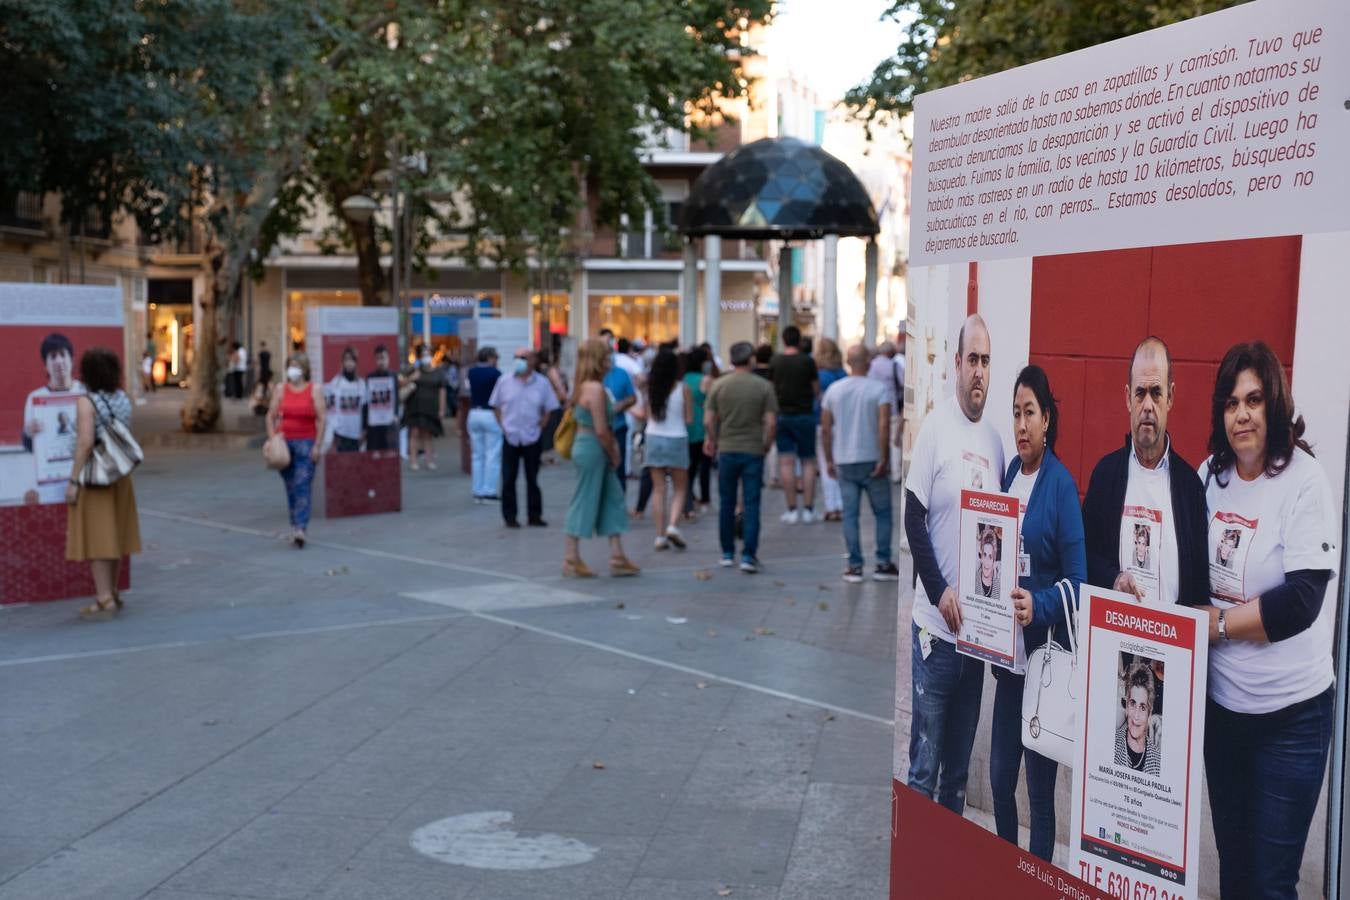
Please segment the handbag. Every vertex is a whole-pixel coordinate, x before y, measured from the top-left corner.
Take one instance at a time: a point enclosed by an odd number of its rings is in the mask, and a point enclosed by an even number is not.
[[[129,475],[143,459],[143,451],[125,424],[115,417],[109,407],[107,419],[100,411],[95,398],[100,395],[86,395],[90,400],[102,429],[102,434],[97,436],[89,457],[80,473],[79,484],[86,486],[106,487]],[[108,402],[104,399],[105,408]]]
[[[577,431],[577,425],[572,408],[570,406],[564,413],[555,433],[553,440],[554,449],[563,459],[571,459],[573,446]]]
[[[283,435],[279,431],[266,440],[263,446],[263,454],[266,467],[275,470],[281,470],[287,468],[291,463],[291,456],[289,448]]]
[[[1075,764],[1077,743],[1076,730],[1077,711],[1079,706],[1077,678],[1078,657],[1073,615],[1068,599],[1073,587],[1062,580],[1056,583],[1064,611],[1069,645],[1067,650],[1049,635],[1046,642],[1028,656],[1022,700],[1022,742],[1025,748],[1071,768]]]

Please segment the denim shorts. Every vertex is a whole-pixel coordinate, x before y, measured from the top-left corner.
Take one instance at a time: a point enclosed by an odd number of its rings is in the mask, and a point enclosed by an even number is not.
[[[805,460],[815,459],[816,453],[816,423],[814,415],[808,413],[801,415],[779,415],[777,421],[776,446],[780,454],[794,453],[796,457]]]
[[[689,445],[687,439],[663,436],[646,435],[645,442],[644,468],[669,468],[686,469],[689,465]]]

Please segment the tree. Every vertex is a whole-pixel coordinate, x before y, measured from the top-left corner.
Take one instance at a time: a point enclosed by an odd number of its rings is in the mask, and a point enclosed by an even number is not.
[[[739,76],[739,32],[770,17],[771,0],[461,0],[436,4],[402,3],[369,52],[336,73],[328,105],[315,122],[297,200],[325,202],[343,224],[334,241],[354,250],[364,303],[384,303],[390,299],[379,259],[388,233],[374,221],[358,223],[340,217],[341,202],[354,194],[377,194],[388,187],[379,180],[403,156],[416,153],[427,161],[426,170],[402,173],[403,186],[413,189],[417,225],[408,249],[422,258],[436,239],[453,236],[462,256],[473,265],[483,256],[500,265],[518,268],[531,256],[555,260],[579,218],[585,183],[599,192],[601,222],[616,223],[623,213],[639,217],[657,193],[637,154],[649,128],[684,127],[690,110],[710,120],[720,99],[743,95],[747,86]]]
[[[876,67],[869,81],[850,90],[845,100],[867,124],[889,117],[901,117],[911,112],[916,94],[1105,42],[1238,4],[1247,0],[1152,0],[1146,4],[1113,0],[893,0],[882,16],[904,24],[903,39],[895,54]]]

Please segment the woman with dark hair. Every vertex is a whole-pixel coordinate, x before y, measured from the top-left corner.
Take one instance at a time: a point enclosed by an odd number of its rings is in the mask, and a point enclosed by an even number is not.
[[[705,428],[703,420],[706,397],[714,379],[713,372],[714,367],[707,351],[701,345],[689,351],[685,358],[685,373],[682,379],[692,400],[692,417],[687,429],[688,447],[688,465],[687,488],[684,497],[684,511],[686,519],[692,519],[695,514],[695,481],[699,489],[699,506],[706,510],[710,503],[711,460],[704,453]]]
[[[108,486],[80,485],[79,479],[96,443],[104,438],[107,427],[115,419],[130,428],[132,408],[129,398],[121,387],[122,373],[119,359],[110,349],[96,347],[86,351],[81,358],[79,372],[86,391],[77,401],[75,453],[65,499],[68,505],[66,560],[89,562],[96,590],[96,602],[79,610],[84,617],[107,617],[124,607],[117,588],[122,558],[140,551],[139,523],[132,477],[129,473]]]
[[[814,353],[820,382],[820,394],[814,401],[814,411],[817,423],[817,458],[824,458],[825,454],[821,442],[821,404],[826,392],[832,384],[847,377],[848,373],[844,367],[842,353],[837,343],[828,337],[821,337]],[[819,473],[824,511],[823,520],[829,522],[840,522],[843,518],[843,495],[838,479],[831,477],[825,467],[821,467]]]
[[[320,451],[320,439],[326,429],[326,406],[320,385],[310,382],[311,372],[308,358],[303,352],[293,352],[287,359],[284,381],[274,388],[266,421],[268,439],[281,433],[289,450],[290,464],[279,471],[286,489],[290,525],[292,529],[291,542],[296,548],[304,548],[311,507],[312,483]]]
[[[654,544],[656,550],[666,550],[671,545],[684,550],[686,542],[678,526],[686,494],[689,454],[688,431],[693,412],[693,399],[689,386],[680,380],[679,360],[674,350],[664,346],[655,355],[644,389],[646,417],[644,467],[650,475],[653,488],[653,522],[657,534]],[[671,479],[672,489],[667,507],[666,478]]]
[[[444,374],[434,366],[430,347],[419,344],[416,349],[418,365],[408,378],[415,386],[407,399],[402,423],[409,431],[408,453],[410,471],[419,470],[419,463],[424,463],[428,470],[436,470],[435,440],[443,435],[442,421],[446,414],[446,380]]]
[[[1032,364],[1020,372],[1014,385],[1013,428],[1018,454],[1003,477],[1003,491],[1018,496],[1022,508],[1021,531],[1017,542],[1004,542],[1004,560],[1015,560],[1017,584],[1012,591],[1015,617],[1028,652],[1053,639],[1068,647],[1067,634],[1073,623],[1065,620],[1063,596],[1076,610],[1078,589],[1086,577],[1086,555],[1083,525],[1075,480],[1054,452],[1059,426],[1059,411],[1045,371]],[[1002,838],[1016,845],[1019,825],[1015,791],[1024,755],[1030,812],[1030,853],[1050,862],[1055,844],[1055,787],[1058,763],[1022,747],[1021,714],[1025,676],[1000,667],[993,667],[996,684],[991,740],[990,775],[997,831]]]
[[[1206,773],[1220,868],[1221,896],[1295,897],[1308,832],[1321,789],[1333,723],[1333,603],[1325,603],[1328,584],[1336,570],[1337,533],[1327,475],[1312,455],[1280,361],[1267,345],[1258,341],[1232,346],[1220,364],[1212,397],[1209,457],[1204,467],[1209,523],[1210,592],[1209,671],[1205,739]]]

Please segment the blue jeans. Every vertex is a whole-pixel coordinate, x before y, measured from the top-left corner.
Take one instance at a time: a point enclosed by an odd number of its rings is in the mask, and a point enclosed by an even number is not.
[[[931,638],[932,653],[923,660],[918,625],[912,625],[912,711],[908,786],[959,815],[963,814],[970,759],[980,713],[984,663],[957,653],[955,645],[935,637]]]
[[[718,454],[719,515],[719,535],[722,553],[726,555],[735,555],[735,517],[738,485],[743,489],[743,555],[754,558],[757,553],[760,525],[760,507],[763,476],[763,456],[744,452],[726,452]]]
[[[850,567],[861,567],[864,561],[860,541],[859,525],[862,493],[866,492],[876,522],[876,559],[879,564],[888,563],[892,560],[891,548],[893,523],[890,484],[886,477],[871,477],[876,463],[860,463],[838,464],[837,469],[843,507],[843,533],[849,556],[848,563]]]
[[[472,493],[474,497],[492,497],[498,495],[500,483],[503,432],[492,410],[475,408],[469,411],[467,422],[471,446]]]
[[[1323,783],[1332,728],[1334,687],[1316,697],[1268,714],[1244,714],[1231,711],[1210,700],[1206,709],[1205,766],[1220,869],[1220,893],[1224,900],[1280,900],[1296,898],[1301,864],[1311,821]]]
[[[306,530],[310,519],[311,507],[312,483],[315,472],[315,464],[311,457],[311,453],[315,444],[315,440],[286,440],[291,460],[290,465],[280,471],[286,490],[290,523],[292,527],[301,531]]]
[[[1015,794],[1019,772],[1025,756],[1026,777],[1030,811],[1030,853],[1048,862],[1052,861],[1056,835],[1055,788],[1058,767],[1057,763],[1023,747],[1021,736],[1021,714],[1024,677],[1001,669],[995,674],[996,683],[990,751],[990,777],[996,826],[999,836],[1014,845],[1018,845],[1018,815]]]

